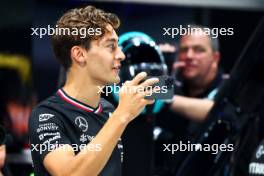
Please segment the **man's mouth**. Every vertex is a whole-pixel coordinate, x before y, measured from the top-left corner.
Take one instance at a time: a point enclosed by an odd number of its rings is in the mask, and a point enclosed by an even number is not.
[[[196,64],[189,63],[187,64],[186,64],[185,68],[196,68]]]
[[[113,69],[115,71],[118,73],[119,73],[121,66],[122,65],[116,65],[118,66],[114,66]]]
[[[188,65],[184,68],[195,68],[197,66],[192,65]]]

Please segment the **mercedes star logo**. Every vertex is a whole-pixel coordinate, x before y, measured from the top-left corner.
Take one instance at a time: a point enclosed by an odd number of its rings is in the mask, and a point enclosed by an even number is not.
[[[88,123],[85,118],[84,118],[80,116],[78,116],[77,118],[76,116],[75,123],[83,132],[86,132],[88,129]]]

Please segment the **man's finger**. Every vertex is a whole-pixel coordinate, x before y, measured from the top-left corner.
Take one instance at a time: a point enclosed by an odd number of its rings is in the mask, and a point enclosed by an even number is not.
[[[142,100],[145,105],[149,105],[154,103],[155,101],[155,99],[144,99]]]
[[[145,87],[150,86],[154,84],[159,82],[159,79],[157,78],[151,78],[144,81],[144,82],[140,84],[140,86]]]
[[[131,80],[132,85],[138,85],[140,81],[144,79],[147,75],[147,73],[146,72],[142,72],[138,74],[133,78],[135,79]]]
[[[180,62],[175,62],[173,65],[173,69],[175,70],[186,66],[186,63],[182,61],[178,61]]]

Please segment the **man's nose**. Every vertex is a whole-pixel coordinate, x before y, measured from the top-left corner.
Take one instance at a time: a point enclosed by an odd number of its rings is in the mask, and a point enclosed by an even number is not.
[[[192,59],[194,55],[194,53],[192,49],[188,49],[186,55],[187,59]]]
[[[125,60],[125,55],[119,46],[118,49],[117,53],[115,57],[115,59],[121,60],[121,61]]]

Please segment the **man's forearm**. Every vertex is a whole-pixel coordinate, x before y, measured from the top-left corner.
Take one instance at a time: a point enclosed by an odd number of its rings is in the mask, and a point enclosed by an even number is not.
[[[53,175],[68,175],[81,176],[86,175],[95,176],[99,174],[102,170],[109,159],[116,145],[124,130],[128,123],[129,122],[120,119],[122,115],[114,112],[110,118],[107,121],[104,126],[99,132],[93,140],[86,146],[86,151],[85,149],[69,160],[61,165],[60,173],[50,173]],[[95,146],[100,144],[100,150],[95,151],[90,149],[91,146]]]
[[[122,122],[119,114],[115,113],[113,113],[104,126],[96,136],[88,145],[94,145],[98,144],[102,147],[100,151],[95,151],[89,152],[89,150],[82,152],[79,153],[76,159],[77,161],[79,156],[80,156],[80,161],[75,164],[79,167],[78,172],[79,173],[75,175],[83,175],[83,173],[85,173],[89,175],[98,175],[105,165],[109,159],[116,145],[124,130],[128,123],[129,122]],[[90,174],[86,173],[90,171]],[[86,147],[89,149],[89,146]]]
[[[201,122],[205,120],[209,111],[210,111],[214,103],[213,101],[204,99],[192,98],[176,95],[175,95],[173,99],[173,102],[171,106],[171,109],[176,112],[183,115],[192,120],[199,121]]]

